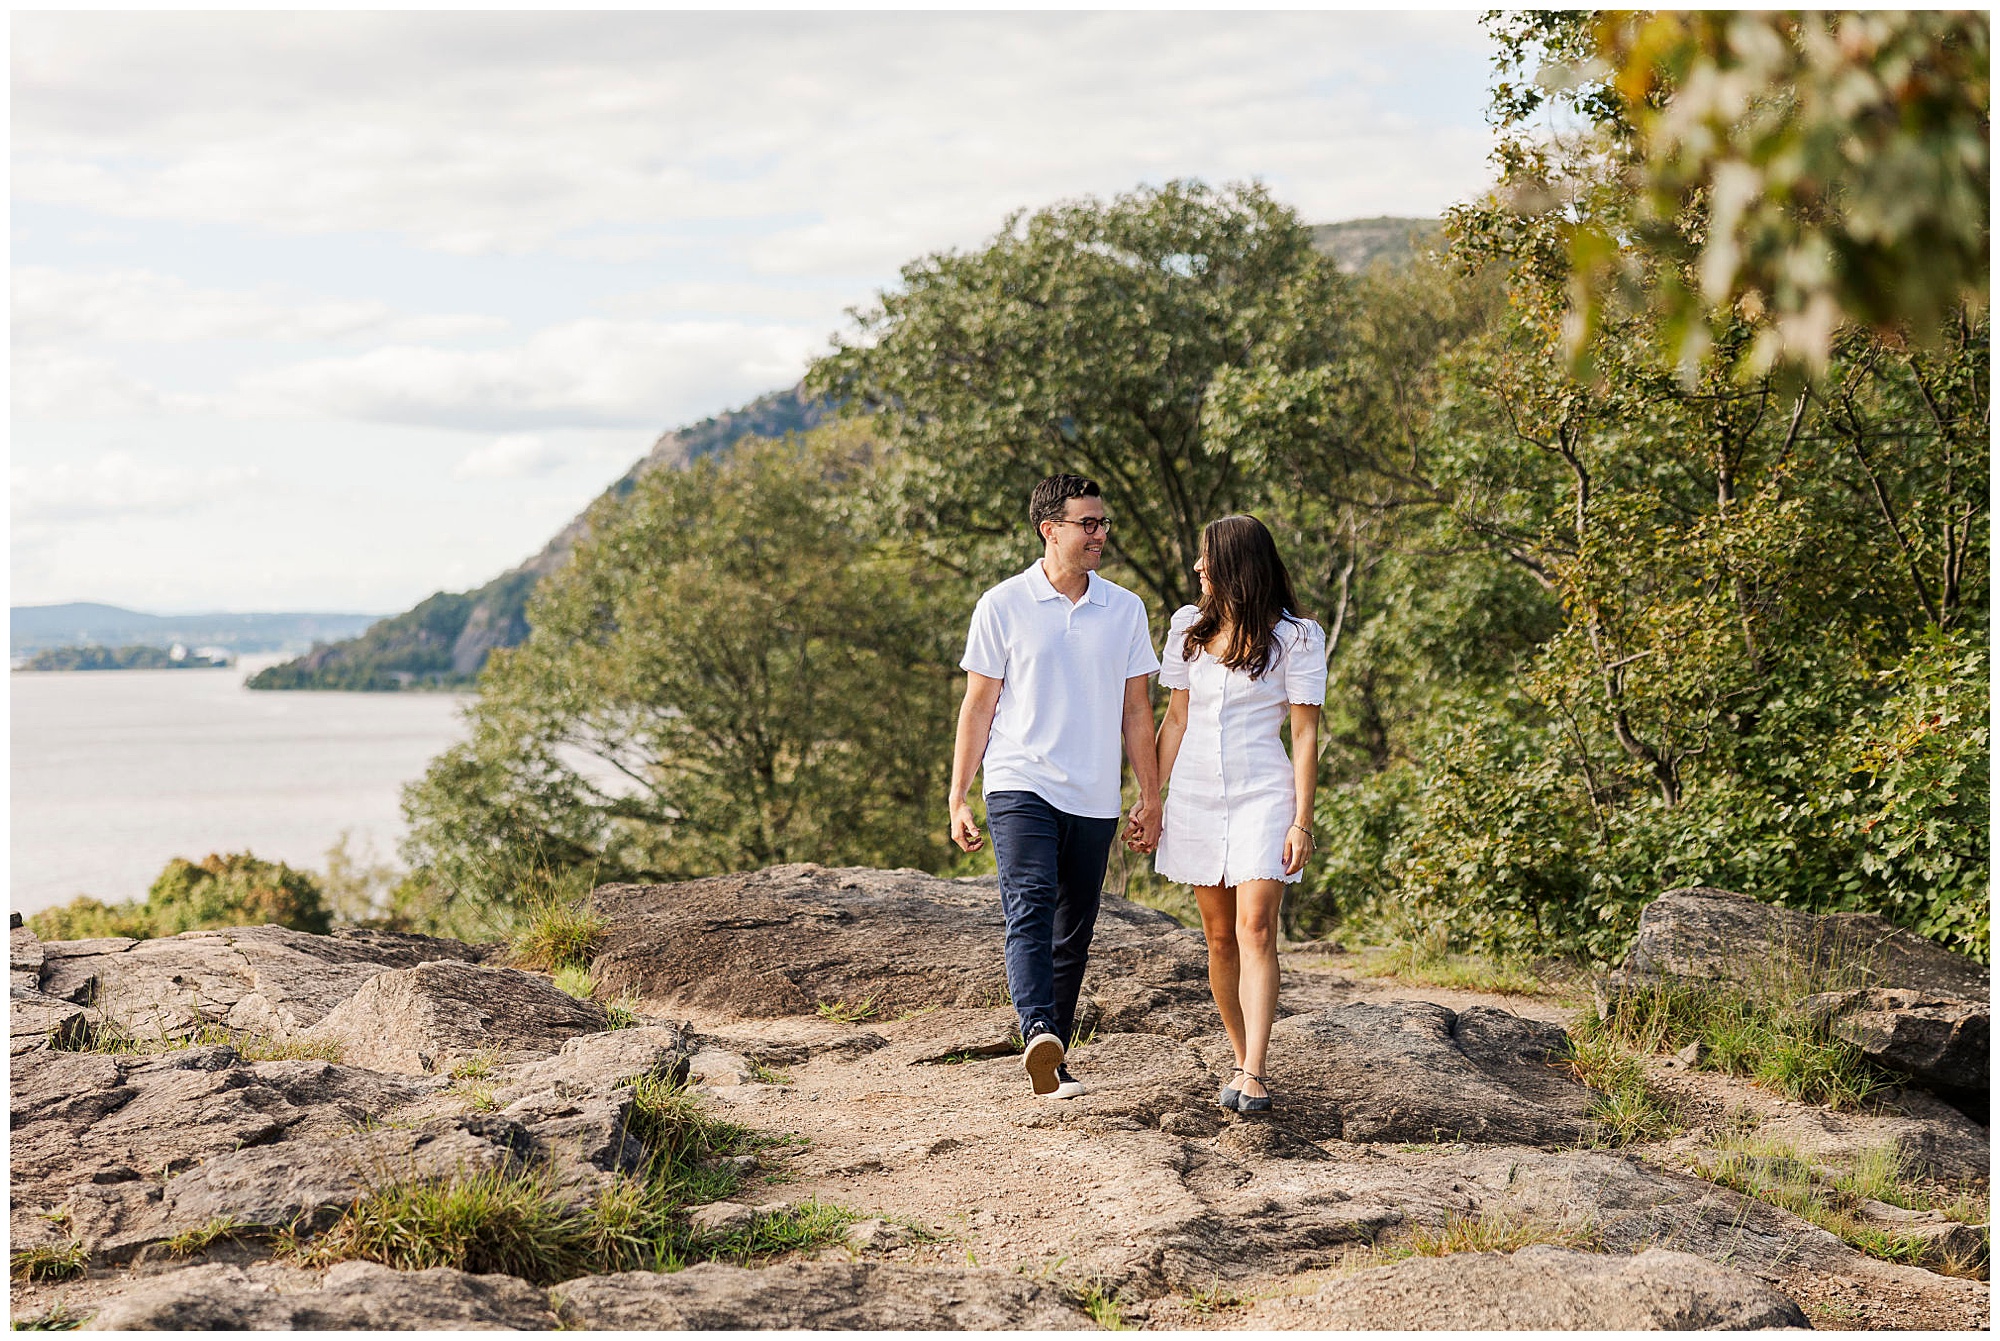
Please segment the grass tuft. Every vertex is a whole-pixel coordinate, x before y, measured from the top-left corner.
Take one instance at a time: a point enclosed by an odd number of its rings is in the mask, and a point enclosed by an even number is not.
[[[1366,977],[1392,977],[1407,983],[1502,995],[1540,995],[1554,988],[1524,965],[1508,960],[1447,952],[1439,942],[1421,939],[1404,941],[1390,947],[1362,954],[1355,971]]]
[[[1130,1330],[1131,1326],[1124,1316],[1123,1305],[1115,1288],[1096,1278],[1090,1278],[1074,1288],[1074,1297],[1077,1304],[1101,1329],[1115,1331]]]
[[[1644,1065],[1604,1034],[1579,1031],[1572,1035],[1570,1062],[1575,1077],[1596,1092],[1588,1115],[1599,1124],[1605,1144],[1625,1145],[1661,1139],[1680,1131],[1682,1124],[1679,1106],[1648,1084]]]
[[[719,1240],[697,1238],[688,1223],[687,1207],[728,1196],[739,1187],[739,1173],[722,1157],[790,1142],[707,1117],[693,1096],[659,1076],[634,1079],[629,1131],[648,1152],[640,1173],[616,1178],[592,1203],[578,1206],[547,1164],[512,1165],[498,1170],[389,1184],[372,1190],[315,1239],[281,1234],[279,1253],[315,1266],[343,1260],[370,1260],[407,1271],[442,1265],[469,1272],[500,1272],[543,1285],[580,1275],[636,1270],[676,1270],[695,1260],[720,1259],[746,1263],[782,1253],[838,1241],[858,1213],[817,1201],[774,1210],[746,1230]]]
[[[137,1035],[107,1020],[94,1028],[51,1039],[54,1050],[121,1056],[151,1055],[214,1046],[232,1046],[243,1060],[252,1063],[291,1060],[318,1060],[340,1063],[344,1055],[339,1041],[295,1036],[281,1038],[234,1031],[218,1024],[204,1023],[177,1037],[163,1033],[149,1038]]]
[[[33,1317],[15,1319],[11,1325],[13,1330],[63,1331],[79,1329],[91,1314],[71,1314],[65,1304],[58,1303],[46,1313]]]
[[[1912,1210],[1946,1210],[1972,1207],[1972,1198],[1921,1183],[1906,1156],[1894,1145],[1870,1149],[1831,1177],[1802,1155],[1794,1144],[1779,1139],[1742,1136],[1718,1141],[1702,1172],[1710,1181],[1788,1211],[1832,1233],[1871,1258],[1931,1268],[1944,1274],[1984,1277],[1988,1257],[1982,1252],[1963,1262],[1941,1255],[1926,1238],[1865,1221],[1857,1212],[1859,1201],[1874,1200]]]
[[[822,1018],[842,1024],[856,1024],[873,1017],[877,1009],[874,997],[870,996],[852,1004],[844,1001],[820,1002],[817,1007],[817,1013]]]
[[[756,1082],[771,1085],[789,1085],[794,1083],[793,1077],[787,1072],[767,1065],[753,1058],[749,1060],[750,1074]]]
[[[167,1239],[163,1245],[170,1256],[183,1259],[204,1252],[219,1240],[233,1237],[250,1226],[236,1217],[214,1217],[200,1226],[185,1230]]]
[[[627,993],[603,1004],[612,1030],[631,1028],[643,1023],[643,1019],[638,1010],[639,1000],[638,996]]]
[[[593,974],[587,965],[572,964],[557,968],[551,974],[553,985],[559,990],[579,1000],[592,1001],[595,987]]]
[[[555,974],[562,970],[586,968],[606,930],[606,921],[588,908],[586,895],[554,889],[530,906],[512,940],[512,962],[518,967]]]
[[[1189,1308],[1203,1317],[1239,1307],[1245,1302],[1240,1295],[1222,1285],[1218,1275],[1213,1275],[1210,1284],[1205,1287],[1188,1291],[1184,1298]]]
[[[1690,1044],[1700,1045],[1697,1068],[1750,1077],[1760,1085],[1793,1099],[1840,1109],[1856,1108],[1891,1082],[1852,1045],[1834,1037],[1825,1023],[1813,1020],[1790,1001],[1770,1000],[1716,985],[1681,982],[1623,992],[1611,1001],[1608,1016],[1590,1012],[1570,1031],[1574,1040],[1606,1043],[1644,1054],[1678,1051]]]
[[[53,1282],[73,1279],[84,1274],[88,1265],[88,1255],[79,1241],[71,1240],[60,1244],[41,1245],[12,1252],[10,1259],[10,1275],[13,1280],[33,1282]]]
[[[1409,1256],[1443,1256],[1466,1252],[1512,1252],[1531,1245],[1544,1244],[1595,1251],[1601,1242],[1593,1225],[1575,1224],[1534,1217],[1498,1213],[1481,1216],[1450,1215],[1441,1228],[1420,1227],[1403,1246]]]

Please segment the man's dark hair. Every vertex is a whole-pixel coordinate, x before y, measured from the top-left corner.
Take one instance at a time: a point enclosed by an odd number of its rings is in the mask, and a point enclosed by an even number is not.
[[[1093,481],[1074,474],[1056,474],[1043,479],[1035,487],[1031,495],[1029,517],[1031,526],[1038,535],[1041,522],[1065,519],[1067,500],[1079,497],[1101,497],[1099,486]]]

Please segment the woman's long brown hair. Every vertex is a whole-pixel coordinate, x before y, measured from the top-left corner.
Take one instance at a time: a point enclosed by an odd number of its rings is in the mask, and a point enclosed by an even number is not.
[[[1267,527],[1252,515],[1231,515],[1210,523],[1202,533],[1201,550],[1209,586],[1198,602],[1199,614],[1185,635],[1183,658],[1191,662],[1226,624],[1230,632],[1219,659],[1226,668],[1246,671],[1253,679],[1261,677],[1274,662],[1276,628],[1282,619],[1302,617],[1288,572]]]

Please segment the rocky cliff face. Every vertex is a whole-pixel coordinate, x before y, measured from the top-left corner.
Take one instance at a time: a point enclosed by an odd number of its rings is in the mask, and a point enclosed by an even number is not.
[[[1068,1103],[1029,1094],[1003,997],[997,895],[989,882],[805,865],[667,886],[605,886],[593,898],[607,926],[593,965],[597,1001],[578,1000],[484,947],[370,931],[313,937],[272,927],[61,944],[11,933],[14,1317],[108,1328],[1085,1328],[1118,1320],[1160,1327],[1446,1328],[1975,1327],[1987,1317],[1987,1285],[1915,1263],[1969,1271],[1984,1234],[1951,1220],[1958,1256],[1884,1261],[1785,1209],[1708,1178],[1703,1154],[1750,1131],[1786,1134],[1794,1159],[1818,1168],[1887,1142],[1965,1186],[1983,1186],[1989,1158],[1984,1128],[1913,1091],[1868,1111],[1832,1113],[1716,1076],[1654,1075],[1685,1092],[1686,1130],[1620,1147],[1568,1060],[1567,1005],[1360,978],[1327,951],[1288,954],[1272,1063],[1277,1112],[1252,1119],[1212,1107],[1231,1058],[1206,992],[1200,939],[1153,912],[1107,897],[1072,1064],[1089,1092]],[[542,1215],[519,1233],[542,1248],[501,1271],[473,1239],[424,1261],[370,1231],[389,1210],[439,1186],[487,1196],[528,1186]],[[671,1257],[622,1269],[572,1228],[636,1235],[643,1212]],[[673,1197],[646,1210],[641,1193],[672,1145]]]

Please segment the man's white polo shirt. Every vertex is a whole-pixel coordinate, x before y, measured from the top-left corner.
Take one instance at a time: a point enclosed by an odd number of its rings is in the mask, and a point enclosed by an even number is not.
[[[985,593],[975,607],[961,668],[1004,681],[983,761],[983,792],[1031,791],[1060,811],[1084,817],[1117,818],[1122,812],[1120,784],[1124,687],[1128,678],[1159,671],[1141,598],[1091,572],[1085,597],[1074,605],[1051,585],[1038,561]]]

